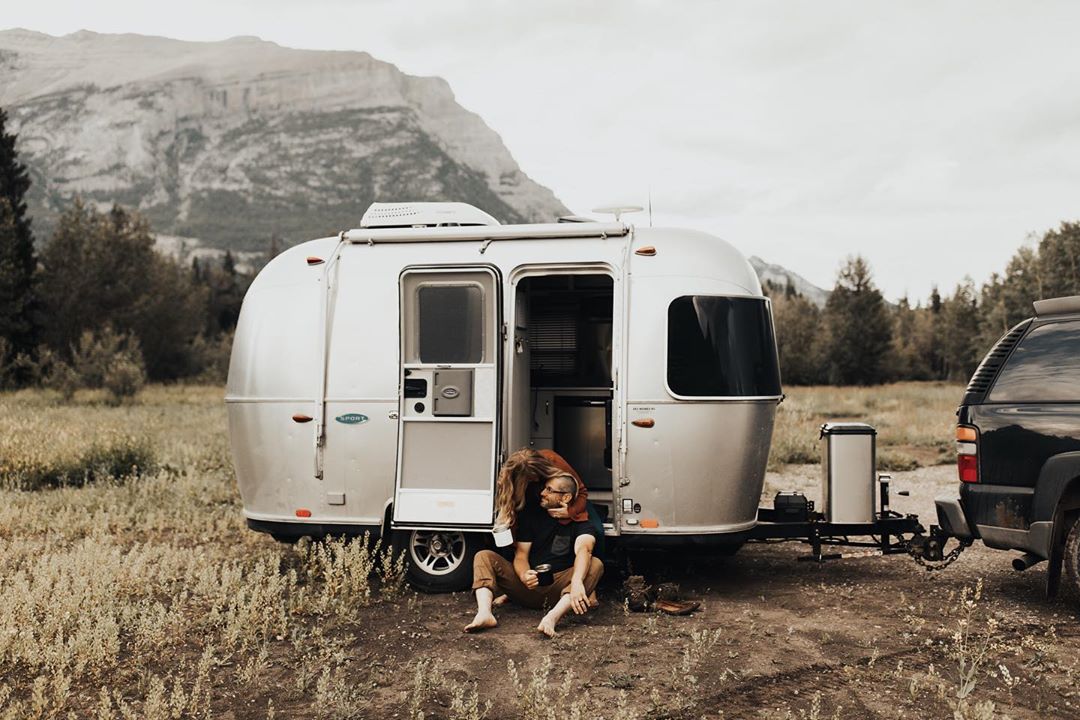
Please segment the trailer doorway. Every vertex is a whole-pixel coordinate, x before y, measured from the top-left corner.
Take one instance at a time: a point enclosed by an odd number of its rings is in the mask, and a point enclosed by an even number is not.
[[[561,271],[556,274],[531,274],[517,281],[514,293],[514,340],[512,356],[509,451],[524,447],[555,449],[579,473],[588,490],[589,497],[606,524],[613,518],[612,382],[614,281],[606,273]]]

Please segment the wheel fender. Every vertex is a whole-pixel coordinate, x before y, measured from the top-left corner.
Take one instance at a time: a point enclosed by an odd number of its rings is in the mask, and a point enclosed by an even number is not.
[[[1036,486],[1032,510],[1032,523],[1052,521],[1052,530],[1049,538],[1046,595],[1053,598],[1058,592],[1063,561],[1064,544],[1069,522],[1080,508],[1080,452],[1068,452],[1051,457],[1043,465]]]
[[[1080,508],[1080,452],[1069,452],[1053,456],[1046,461],[1042,467],[1036,484],[1032,508],[1032,522],[1055,520],[1058,513],[1063,507],[1070,509]]]

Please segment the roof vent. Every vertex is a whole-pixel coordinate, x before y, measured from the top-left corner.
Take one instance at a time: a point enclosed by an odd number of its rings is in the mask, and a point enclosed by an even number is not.
[[[360,223],[360,228],[398,228],[476,226],[494,226],[500,224],[494,217],[469,204],[457,202],[415,202],[411,203],[374,203],[367,209]]]
[[[1080,312],[1080,296],[1069,296],[1035,301],[1033,305],[1036,316],[1040,317],[1051,315]]]

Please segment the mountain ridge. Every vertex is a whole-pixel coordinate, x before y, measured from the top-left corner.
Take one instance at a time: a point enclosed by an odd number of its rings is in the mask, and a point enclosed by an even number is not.
[[[801,295],[820,308],[824,308],[830,292],[817,286],[800,275],[780,265],[767,262],[754,254],[747,259],[757,274],[763,286],[768,283],[782,289],[790,283],[797,294]]]
[[[163,234],[196,238],[210,247],[249,251],[264,248],[272,236],[291,243],[356,224],[370,202],[381,200],[463,200],[483,207],[504,222],[551,220],[569,212],[554,194],[522,173],[499,136],[479,116],[460,106],[443,78],[410,76],[365,52],[299,50],[248,37],[201,43],[138,35],[106,35],[83,30],[60,38],[17,28],[0,32],[0,105],[8,109],[11,129],[19,134],[20,152],[32,173],[31,210],[46,229],[75,194],[101,205],[117,202],[140,209]]]

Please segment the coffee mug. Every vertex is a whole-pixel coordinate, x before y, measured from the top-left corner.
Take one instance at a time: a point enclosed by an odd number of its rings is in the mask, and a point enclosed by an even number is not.
[[[501,547],[506,547],[510,545],[514,542],[512,532],[508,526],[502,525],[496,525],[492,530],[493,535],[496,546]]]
[[[551,564],[541,564],[533,568],[537,575],[539,586],[550,586],[554,581],[554,573],[553,573]]]

